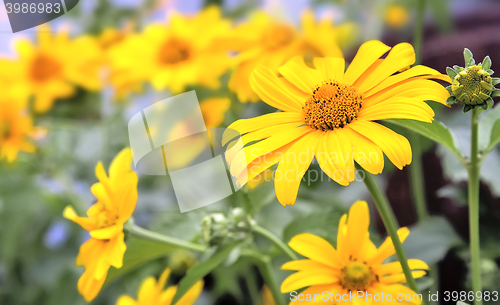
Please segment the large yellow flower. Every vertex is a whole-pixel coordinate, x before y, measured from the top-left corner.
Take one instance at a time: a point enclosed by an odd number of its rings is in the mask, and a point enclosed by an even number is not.
[[[162,274],[158,280],[152,277],[147,278],[142,284],[138,293],[138,297],[137,301],[127,295],[121,296],[115,305],[170,305],[178,287],[176,286],[171,286],[164,290],[166,283],[171,271],[167,268]],[[180,300],[175,304],[180,305],[190,305],[194,304],[203,288],[203,281],[200,280],[188,290]]]
[[[299,293],[291,296],[297,299],[289,303],[322,303],[321,300],[331,304],[360,304],[367,305],[380,303],[385,304],[415,305],[421,303],[414,291],[402,284],[406,281],[400,262],[382,263],[389,257],[396,253],[390,236],[378,248],[370,241],[368,229],[370,220],[368,205],[363,201],[357,201],[351,208],[348,216],[344,215],[340,221],[338,232],[336,249],[324,239],[308,233],[297,235],[289,242],[289,246],[300,254],[308,258],[289,262],[283,265],[281,269],[298,271],[284,280],[280,289],[284,293],[298,290],[305,287],[310,287]],[[427,264],[417,259],[409,259],[408,263],[414,277],[418,278],[426,274]],[[404,227],[398,230],[398,235],[401,241],[405,240],[409,233],[408,228]]]
[[[77,85],[89,90],[98,90],[101,85],[99,77],[99,71],[102,64],[101,51],[96,41],[89,36],[81,36],[75,39],[70,39],[68,31],[61,31],[53,36],[48,26],[42,25],[37,33],[37,46],[28,40],[21,40],[17,42],[16,47],[18,52],[20,64],[18,68],[22,71],[23,77],[22,81],[26,84],[29,91],[35,98],[34,110],[38,112],[44,112],[49,110],[56,99],[70,97],[74,92]]]
[[[249,82],[251,72],[260,64],[264,65],[274,71],[288,60],[297,55],[318,56],[343,56],[339,44],[346,45],[352,42],[355,32],[353,24],[347,23],[334,27],[331,20],[325,19],[315,23],[313,14],[308,11],[302,15],[302,30],[298,30],[291,24],[276,21],[273,17],[263,12],[259,12],[253,15],[250,21],[239,26],[233,32],[234,37],[232,41],[234,48],[243,51],[238,55],[239,64],[233,73],[228,84],[229,89],[236,93],[240,102],[257,102],[259,98],[252,89]]]
[[[19,151],[32,152],[36,149],[30,141],[30,140],[35,134],[35,130],[33,126],[33,120],[25,107],[27,103],[27,95],[22,91],[22,88],[16,89],[11,88],[1,88],[2,93],[0,95],[0,160],[5,159],[9,162],[13,162],[17,157]],[[3,63],[0,63],[0,67],[4,67]]]
[[[323,172],[341,185],[347,185],[354,180],[354,160],[371,174],[381,174],[384,164],[383,152],[394,165],[400,169],[411,162],[411,147],[406,138],[373,121],[394,118],[410,119],[427,122],[433,121],[434,111],[423,101],[432,100],[444,104],[449,94],[442,85],[427,79],[432,78],[450,81],[449,77],[425,66],[417,66],[400,73],[398,71],[413,64],[415,60],[413,47],[407,43],[398,44],[393,49],[378,41],[369,41],[362,45],[346,71],[344,72],[345,63],[343,58],[314,58],[314,69],[307,66],[299,56],[277,69],[283,77],[278,77],[271,68],[260,66],[253,72],[250,79],[252,87],[264,102],[282,111],[250,119],[236,121],[228,127],[244,134],[242,140],[246,147],[235,153],[226,154],[232,176],[238,177],[238,183],[243,184],[267,168],[279,162],[275,175],[275,188],[278,200],[284,206],[294,204],[301,179],[315,156]],[[384,59],[379,58],[390,50]]]
[[[84,297],[89,302],[95,298],[101,289],[110,266],[121,268],[126,247],[124,241],[123,224],[132,216],[138,197],[137,187],[138,175],[131,170],[132,156],[131,150],[127,148],[121,151],[111,163],[108,177],[101,162],[96,166],[96,176],[100,181],[92,186],[91,191],[98,201],[87,210],[87,217],[79,217],[71,206],[66,207],[63,214],[65,218],[72,220],[90,233],[91,238],[82,245],[76,261],[77,266],[85,266],[85,271],[78,283],[78,290]]]
[[[230,30],[230,22],[221,18],[221,11],[216,7],[209,7],[195,16],[184,16],[177,14],[170,14],[168,24],[155,24],[148,26],[140,35],[131,35],[124,43],[112,49],[112,75],[116,75],[110,80],[115,86],[122,87],[129,81],[133,84],[129,87],[134,88],[134,80],[149,80],[156,90],[170,89],[174,93],[178,93],[184,90],[188,85],[199,85],[211,88],[219,87],[219,77],[228,69],[232,62],[227,49],[221,46],[219,39]]]

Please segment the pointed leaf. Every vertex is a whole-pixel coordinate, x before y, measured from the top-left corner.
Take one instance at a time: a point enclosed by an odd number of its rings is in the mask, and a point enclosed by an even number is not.
[[[466,113],[471,110],[475,108],[474,107],[470,105],[464,105],[463,109],[463,113]]]
[[[451,87],[453,86],[450,85],[444,88],[451,94],[449,95],[453,95],[453,92]]]
[[[458,103],[455,97],[453,96],[451,96],[447,98],[446,103],[448,105],[453,105]]]
[[[488,154],[500,141],[500,107],[496,107],[491,110],[487,112],[480,116],[479,121],[479,151],[484,155]]]
[[[208,260],[198,263],[188,270],[186,274],[179,283],[176,293],[173,299],[171,304],[173,305],[180,300],[181,297],[197,282],[208,274],[223,262],[230,254],[233,250],[239,243],[236,242],[228,244],[218,249]]]
[[[499,97],[500,95],[500,89],[496,89],[492,91],[491,97]]]
[[[475,60],[474,60],[472,52],[467,48],[465,48],[464,51],[464,58],[466,67],[469,67],[474,65],[475,64]]]
[[[464,68],[457,65],[454,65],[453,68],[457,73],[459,73],[464,70]]]
[[[447,67],[446,70],[448,76],[452,79],[458,74],[455,70],[449,67]]]
[[[431,123],[422,122],[418,121],[401,119],[394,119],[390,120],[385,120],[385,122],[389,122],[393,124],[407,128],[416,132],[436,142],[441,144],[446,147],[463,163],[463,158],[460,152],[456,146],[454,138],[451,133],[449,129],[439,121],[435,120]]]
[[[490,69],[492,62],[489,56],[486,56],[483,61],[482,64],[482,69],[486,70]]]
[[[500,83],[500,78],[492,78],[492,84],[493,86]]]
[[[488,70],[484,70],[490,75],[494,74],[494,71],[491,69],[486,69]]]

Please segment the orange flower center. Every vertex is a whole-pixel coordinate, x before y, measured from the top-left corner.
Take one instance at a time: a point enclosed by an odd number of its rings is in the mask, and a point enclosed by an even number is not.
[[[362,106],[363,99],[361,95],[357,93],[355,87],[340,84],[335,81],[328,81],[314,89],[312,95],[306,102],[303,110],[305,125],[315,129],[325,131],[343,127],[356,119],[359,111]]]
[[[119,217],[116,213],[113,213],[105,208],[103,208],[99,213],[96,218],[96,227],[99,229],[109,227],[115,225]]]
[[[176,64],[184,61],[188,59],[191,55],[191,50],[190,45],[186,42],[182,40],[175,38],[171,38],[165,42],[160,48],[159,57],[159,61],[164,64],[169,65]]]
[[[32,64],[31,69],[31,76],[33,80],[39,82],[43,82],[60,75],[62,68],[58,61],[55,60],[49,56],[42,54],[38,54],[35,58]]]
[[[295,37],[295,33],[292,27],[288,25],[282,24],[280,25],[275,25],[270,29],[265,31],[262,38],[262,42],[265,47],[270,50],[274,50],[289,45],[293,41]]]
[[[349,291],[365,291],[377,280],[376,275],[372,272],[371,268],[362,262],[354,261],[349,261],[346,265],[341,271],[339,283],[343,288]]]

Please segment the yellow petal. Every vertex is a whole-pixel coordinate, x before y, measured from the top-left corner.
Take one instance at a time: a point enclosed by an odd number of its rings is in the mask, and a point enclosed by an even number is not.
[[[399,274],[395,274],[387,276],[380,278],[380,282],[386,284],[406,283],[406,279],[405,274],[401,273]],[[412,274],[413,278],[418,278],[423,276],[426,275],[426,271],[412,271]]]
[[[386,239],[381,246],[377,249],[377,253],[367,261],[368,266],[369,265],[373,265],[382,264],[383,261],[396,253],[390,237],[387,237]],[[401,227],[397,232],[399,238],[401,242],[405,242],[404,241],[407,237],[409,234],[409,230],[405,227]]]
[[[193,305],[198,298],[203,289],[203,281],[200,280],[188,290],[184,296],[175,304],[182,305]]]
[[[301,180],[303,176],[309,167],[314,157],[314,151],[316,148],[318,139],[322,133],[318,131],[316,132],[312,132],[304,136],[291,146],[281,160],[275,172],[274,180],[275,182],[275,190],[278,201],[284,206],[289,205],[293,205],[295,202]]]
[[[312,234],[307,233],[303,233],[296,236],[292,238],[290,242],[288,243],[290,247],[298,253],[310,259],[321,263],[333,268],[340,268],[341,264],[340,265],[339,258],[337,252],[332,245],[322,238]]]
[[[400,70],[404,68],[412,65],[415,61],[415,53],[413,47],[408,43],[400,43],[393,47],[387,56],[379,66],[375,69],[372,72],[369,76],[367,76],[361,84],[358,84],[357,89],[361,92],[367,91],[383,81],[390,76]]]
[[[134,299],[127,295],[122,295],[124,296],[120,296],[120,297],[117,301],[116,305],[138,305]]]
[[[338,230],[337,235],[337,251],[339,258],[340,259],[344,262],[348,260],[349,256],[348,246],[347,235],[347,214],[344,214],[341,218],[339,222]]]
[[[361,45],[358,51],[353,60],[347,69],[344,75],[343,83],[346,84],[351,85],[378,59],[385,53],[390,50],[390,47],[377,40],[371,40]]]
[[[330,268],[330,267],[317,261],[307,259],[303,259],[301,260],[297,260],[288,262],[284,264],[281,268],[283,270],[291,270],[300,271],[314,269],[321,269]]]
[[[302,113],[294,112],[277,112],[268,114],[249,119],[241,119],[236,121],[230,125],[224,133],[222,143],[222,145],[226,145],[230,140],[237,136],[241,135],[264,128],[276,125],[291,123],[295,122],[299,123],[303,122],[303,117]],[[238,131],[238,133],[232,132],[232,130]]]
[[[340,58],[330,57],[323,58],[315,57],[313,59],[313,63],[316,69],[320,71],[322,75],[324,80],[335,80],[340,83],[342,83],[344,75],[345,66],[345,62],[344,58]]]
[[[79,293],[82,295],[87,302],[91,302],[97,296],[101,289],[104,283],[106,276],[99,279],[94,278],[92,273],[85,271],[79,280],[77,285]]]
[[[386,264],[381,265],[380,267],[376,269],[376,273],[380,276],[386,275],[389,274],[401,273],[403,272],[401,264],[398,260],[397,262],[393,262]],[[411,270],[415,270],[419,269],[424,270],[428,270],[429,266],[424,262],[420,260],[416,259],[408,259],[408,264]]]
[[[323,79],[318,71],[310,68],[305,64],[302,57],[298,56],[290,60],[278,69],[278,72],[287,80],[301,90],[306,93],[311,93],[318,84],[319,86],[324,79]]]
[[[164,288],[169,277],[171,273],[171,269],[170,268],[166,268],[161,275],[156,285],[157,285],[157,289],[158,291],[162,291]]]
[[[157,303],[160,296],[158,291],[156,289],[156,280],[152,277],[147,277],[142,283],[139,290],[138,295],[138,303],[141,304],[155,304]]]
[[[349,211],[347,222],[347,237],[346,237],[349,242],[349,254],[354,258],[358,258],[359,252],[368,233],[368,229],[370,221],[369,216],[369,211],[367,203],[364,201],[356,201],[351,207]]]
[[[434,116],[434,112],[431,107],[424,102],[416,98],[398,97],[392,97],[394,98],[387,99],[369,107],[363,107],[358,114],[358,119],[370,121],[388,119],[409,119],[431,123]]]
[[[352,143],[353,149],[354,161],[361,166],[370,173],[375,175],[382,173],[384,165],[384,157],[381,149],[370,140],[364,136],[360,134],[349,128],[344,128],[344,131]]]
[[[273,107],[284,111],[295,112],[301,112],[305,101],[294,95],[285,87],[272,70],[264,66],[258,66],[252,73],[250,77],[250,83],[252,88],[264,102]]]
[[[331,269],[327,268],[325,269],[319,269],[299,271],[287,277],[283,282],[281,286],[281,292],[285,293],[299,289],[305,287],[316,285],[332,284],[338,282],[338,275]]]
[[[71,206],[67,206],[64,210],[63,212],[63,216],[67,219],[68,219],[78,224],[85,230],[90,231],[94,229],[95,229],[95,222],[92,220],[88,218],[83,217],[79,217]]]
[[[401,170],[406,165],[410,164],[412,156],[410,144],[406,138],[396,133],[388,128],[376,123],[368,121],[358,120],[357,121],[350,123],[347,127],[352,129],[371,140],[375,144],[380,147],[382,151],[386,154],[390,161]]]
[[[103,240],[107,240],[113,238],[119,234],[123,231],[123,225],[113,225],[108,227],[107,227],[90,231],[90,234],[93,238]]]
[[[315,285],[304,290],[298,294],[297,293],[297,298],[289,303],[290,305],[299,304],[309,304],[307,305],[315,304],[319,305],[326,304],[330,305],[333,303],[326,302],[324,298],[320,298],[324,292],[328,292],[328,297],[331,301],[332,294],[334,299],[336,295],[341,295],[347,292],[337,283],[333,284],[319,285]],[[348,303],[346,303],[336,303],[339,305],[352,305]],[[308,299],[307,296],[311,296]]]
[[[116,268],[121,268],[123,264],[123,260],[124,254],[126,250],[126,245],[124,241],[124,234],[122,231],[119,235],[109,241],[107,247],[109,247],[107,261],[110,265],[115,267]]]
[[[122,173],[131,171],[132,157],[132,152],[130,148],[125,148],[118,153],[111,163],[109,170],[110,176],[110,178],[115,177],[119,177]]]

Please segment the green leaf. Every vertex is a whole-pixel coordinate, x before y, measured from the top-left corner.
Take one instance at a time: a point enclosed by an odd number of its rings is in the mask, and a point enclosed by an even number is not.
[[[494,71],[491,69],[486,69],[488,70],[484,70],[490,75],[494,74]]]
[[[488,154],[494,146],[500,142],[500,107],[497,107],[483,114],[479,118],[479,124],[478,128],[479,136],[479,151],[484,155]]]
[[[454,96],[451,96],[447,98],[446,103],[448,105],[453,105],[458,103],[458,102]]]
[[[464,58],[466,67],[469,67],[474,65],[475,64],[475,60],[474,60],[472,52],[467,48],[465,48],[464,51]]]
[[[482,65],[482,69],[486,70],[490,69],[492,62],[489,56],[486,56],[483,60]]]
[[[449,67],[447,67],[446,70],[448,76],[452,79],[458,74],[455,70]]]
[[[433,264],[439,262],[447,253],[450,248],[459,245],[463,242],[446,218],[439,216],[433,216],[410,228],[410,234],[404,244],[404,248],[409,258],[414,258],[422,260],[429,264]]]
[[[176,250],[177,248],[172,246],[160,243],[142,239],[132,237],[127,244],[127,248],[124,256],[122,268],[118,269],[112,267],[109,271],[104,286],[105,287],[121,276],[131,271],[135,268],[147,262],[164,256]]]
[[[500,89],[497,89],[493,90],[493,91],[491,95],[491,97],[499,97],[500,95]]]
[[[500,82],[500,78],[492,78],[492,84],[493,86],[499,84]]]
[[[463,158],[460,152],[456,146],[454,139],[449,129],[439,121],[435,120],[431,123],[422,122],[418,121],[401,119],[394,119],[385,121],[400,126],[405,127],[418,133],[425,137],[430,139],[441,144],[447,148],[463,163]]]
[[[178,288],[174,297],[172,301],[172,305],[176,304],[185,293],[198,281],[208,274],[223,262],[229,255],[232,251],[239,243],[235,242],[226,245],[220,248],[207,260],[199,263],[194,266],[188,270],[186,274],[179,283]]]

